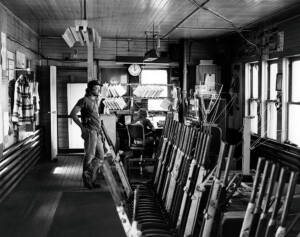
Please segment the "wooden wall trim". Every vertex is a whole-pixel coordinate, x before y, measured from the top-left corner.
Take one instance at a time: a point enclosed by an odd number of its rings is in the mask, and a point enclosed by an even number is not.
[[[35,133],[21,142],[18,143],[5,150],[4,151],[2,159],[0,161],[0,202],[3,201],[22,179],[34,165],[39,159],[41,154],[41,142],[43,135],[42,130],[37,130]]]
[[[0,8],[3,8],[7,13],[15,18],[19,21],[20,21],[23,26],[27,29],[31,31],[31,33],[32,33],[37,37],[40,35],[27,24],[17,16],[5,6],[1,3],[0,4]]]

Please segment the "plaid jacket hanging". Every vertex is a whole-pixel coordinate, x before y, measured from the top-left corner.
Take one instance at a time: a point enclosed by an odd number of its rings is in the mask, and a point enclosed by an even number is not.
[[[22,75],[17,79],[17,80],[15,84],[14,99],[14,103],[12,117],[12,122],[16,123],[19,125],[32,124],[34,119],[33,103],[31,97],[32,97],[31,92],[30,86],[28,81],[27,78]]]

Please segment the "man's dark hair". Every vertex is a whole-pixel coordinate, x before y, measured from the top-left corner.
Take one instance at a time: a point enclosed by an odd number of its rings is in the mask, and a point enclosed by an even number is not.
[[[102,87],[102,85],[99,81],[95,80],[91,80],[93,81],[89,81],[87,85],[86,94],[86,96],[89,96],[94,86],[98,86]]]
[[[145,108],[140,108],[138,112],[139,119],[140,118],[146,118],[147,116],[147,112]]]
[[[91,80],[93,81],[89,81],[87,86],[88,88],[88,89],[92,90],[94,86],[102,86],[102,85],[99,81],[95,80]]]

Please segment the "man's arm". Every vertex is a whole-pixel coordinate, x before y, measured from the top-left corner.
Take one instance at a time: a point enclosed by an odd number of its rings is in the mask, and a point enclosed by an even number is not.
[[[70,116],[73,120],[81,129],[83,131],[84,128],[77,114],[81,111],[81,107],[76,105],[72,110],[70,114]]]
[[[148,118],[147,120],[147,126],[153,131],[151,132],[155,132],[155,129],[152,123]]]

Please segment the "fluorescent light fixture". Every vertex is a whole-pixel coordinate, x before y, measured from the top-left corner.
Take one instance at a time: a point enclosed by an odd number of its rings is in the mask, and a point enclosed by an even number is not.
[[[95,39],[96,47],[99,48],[100,48],[101,44],[102,37],[97,33],[99,32],[96,32],[96,41]]]
[[[97,32],[94,28],[90,29],[92,30],[92,38],[93,42],[96,42]]]
[[[95,42],[94,39],[94,32],[93,28],[89,28],[89,26],[87,29],[89,42]]]
[[[84,46],[84,42],[81,34],[79,31],[76,31],[76,27],[68,27],[70,28],[73,35],[77,43],[78,42],[82,45],[80,46]]]
[[[83,38],[85,42],[89,42],[89,38],[88,31],[86,28],[86,30],[82,30],[80,31],[82,34]]]
[[[70,48],[73,47],[76,41],[72,33],[70,28],[67,28],[63,35],[62,36],[66,43]]]
[[[94,42],[97,47],[100,48],[101,41],[101,37],[98,32],[94,29],[90,27],[88,27],[88,21],[86,20],[75,20],[75,27],[68,27],[64,34],[62,36],[65,41],[70,48],[73,47],[76,42],[80,42],[81,46],[85,46],[85,42],[89,43],[90,42]]]
[[[75,23],[76,31],[79,31],[81,28],[83,31],[87,31],[88,23],[88,21],[86,20],[75,20]]]

